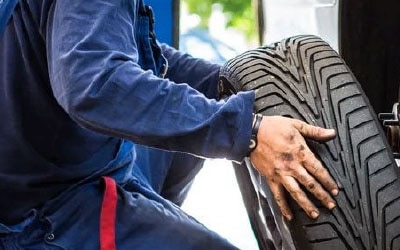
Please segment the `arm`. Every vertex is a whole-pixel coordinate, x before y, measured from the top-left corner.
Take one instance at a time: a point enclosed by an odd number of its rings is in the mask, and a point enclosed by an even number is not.
[[[110,136],[126,138],[135,142],[168,150],[181,151],[205,157],[223,157],[239,161],[244,157],[248,149],[251,126],[251,113],[253,108],[254,94],[250,92],[239,93],[225,101],[219,101],[208,99],[202,94],[185,84],[176,84],[166,79],[161,79],[155,76],[149,71],[143,71],[138,64],[138,54],[134,37],[135,29],[136,1],[96,1],[60,0],[55,3],[50,16],[46,35],[50,77],[54,96],[67,113],[82,126]]]
[[[197,58],[194,58],[187,54],[181,52],[165,44],[162,44],[161,47],[169,63],[169,69],[166,77],[170,79],[175,82],[183,82],[187,83],[192,87],[204,94],[208,98],[217,98],[217,85],[220,67],[219,65],[210,63],[205,60]]]

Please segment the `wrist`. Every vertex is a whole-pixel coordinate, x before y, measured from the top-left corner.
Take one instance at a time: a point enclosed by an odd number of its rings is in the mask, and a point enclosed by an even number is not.
[[[263,116],[262,114],[255,113],[254,115],[253,113],[253,118],[251,134],[249,148],[249,155],[254,151],[257,146],[258,142],[257,138],[258,132]]]

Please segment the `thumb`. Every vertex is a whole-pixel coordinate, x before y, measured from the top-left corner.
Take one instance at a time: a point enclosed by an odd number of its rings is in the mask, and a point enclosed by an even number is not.
[[[307,138],[322,142],[327,141],[334,138],[336,135],[336,133],[334,129],[326,129],[321,127],[310,125],[302,121],[297,120],[295,124],[295,126],[302,135]]]

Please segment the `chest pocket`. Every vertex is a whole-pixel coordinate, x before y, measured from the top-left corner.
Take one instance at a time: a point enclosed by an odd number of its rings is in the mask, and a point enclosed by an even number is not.
[[[166,74],[168,67],[168,63],[166,59],[163,55],[160,47],[157,42],[154,30],[154,19],[153,12],[150,6],[144,5],[143,1],[139,1],[139,8],[136,31],[135,35],[139,54],[139,65],[145,70],[152,70],[154,74],[160,77],[164,78]]]

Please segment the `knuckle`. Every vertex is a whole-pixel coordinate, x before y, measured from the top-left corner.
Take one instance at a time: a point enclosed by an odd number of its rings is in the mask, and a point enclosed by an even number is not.
[[[307,130],[307,124],[303,122],[299,122],[298,129],[300,132],[306,132]]]
[[[289,209],[284,202],[280,201],[282,202],[278,203],[278,207],[279,207],[283,214],[287,214]]]
[[[297,151],[297,155],[298,159],[302,161],[303,160],[307,157],[306,153],[305,152],[305,146],[301,144],[298,148]]]
[[[298,175],[299,167],[297,164],[289,164],[288,163],[287,168],[290,172],[291,175]]]
[[[316,187],[317,186],[315,181],[311,180],[307,182],[306,185],[307,189],[311,191],[313,191]]]
[[[277,193],[274,193],[273,195],[275,200],[277,204],[280,204],[282,200],[282,198],[281,194]]]
[[[315,137],[319,137],[324,134],[323,133],[323,132],[321,128],[319,127],[317,127],[313,126],[312,129],[313,131],[312,132]]]
[[[334,203],[335,205],[335,201],[328,195],[327,195],[322,198],[320,200],[323,205],[328,206],[329,204],[330,203]]]
[[[330,176],[329,174],[323,181],[322,183],[323,183],[325,187],[330,188],[328,189],[336,188],[336,184]]]
[[[314,194],[317,199],[321,201],[321,203],[325,205],[325,206],[329,204],[331,202],[335,203],[333,199],[328,192],[321,187],[319,191]]]
[[[309,179],[306,174],[300,174],[298,177],[299,182],[301,183],[305,183],[305,184],[309,182]]]
[[[303,204],[304,205],[300,207],[302,207],[304,211],[306,211],[307,214],[311,214],[311,211],[312,213],[315,209],[315,207],[310,203],[312,202],[307,202]]]
[[[312,172],[314,176],[322,177],[323,173],[324,175],[325,168],[322,166],[320,161],[314,157],[314,158],[311,165],[312,165],[313,168],[313,172]]]
[[[292,186],[287,186],[286,189],[289,193],[293,195],[294,194],[297,192],[296,188]]]
[[[276,177],[275,179],[274,175],[270,176],[268,175],[265,177],[268,183],[270,183],[270,185],[275,185],[277,182]]]
[[[331,178],[329,173],[325,167],[321,166],[319,166],[316,171],[316,176],[323,182],[321,183],[326,182],[331,182]]]
[[[313,159],[313,162],[318,161],[316,157],[315,158],[315,154],[310,150],[309,150],[306,156],[311,159]]]
[[[291,195],[296,201],[301,202],[304,200],[304,193],[301,191],[297,189],[291,189],[293,190],[288,190]]]
[[[321,176],[321,171],[322,173],[323,169],[319,167],[315,167],[314,170],[313,175],[316,176]]]
[[[331,199],[329,195],[323,190],[322,189],[320,190],[319,191],[315,193],[315,195],[320,201],[324,203],[330,200]]]
[[[332,180],[327,181],[327,184],[326,185],[329,190],[335,189],[339,189],[339,188],[336,182],[332,179]]]
[[[317,166],[319,162],[317,158],[315,157],[314,153],[309,150],[307,151],[309,152],[304,152],[304,159],[303,157],[302,162],[310,166]]]
[[[335,202],[332,198],[327,192],[322,199],[322,201],[326,204],[330,202]]]
[[[323,137],[325,133],[325,129],[321,127],[316,126],[312,126],[313,130],[313,134],[315,138],[319,138]]]
[[[281,158],[283,161],[287,161],[290,162],[294,160],[294,157],[292,153],[290,152],[285,152],[281,154]]]
[[[296,135],[295,131],[291,131],[291,132],[287,134],[287,139],[289,142],[293,142],[295,140],[296,136]]]
[[[314,206],[310,205],[309,203],[307,206],[305,206],[304,210],[310,215],[315,209],[314,210]]]
[[[317,199],[322,201],[322,200],[326,199],[328,194],[323,188],[317,181],[313,180],[312,182],[307,183],[306,187]]]
[[[307,129],[309,137],[314,138],[316,136],[316,132],[315,127],[311,126],[308,126],[308,131]]]
[[[284,169],[286,169],[286,166],[283,165],[282,167],[278,168],[274,168],[273,173],[272,171],[272,176],[276,178],[279,178],[281,176],[283,168]]]

